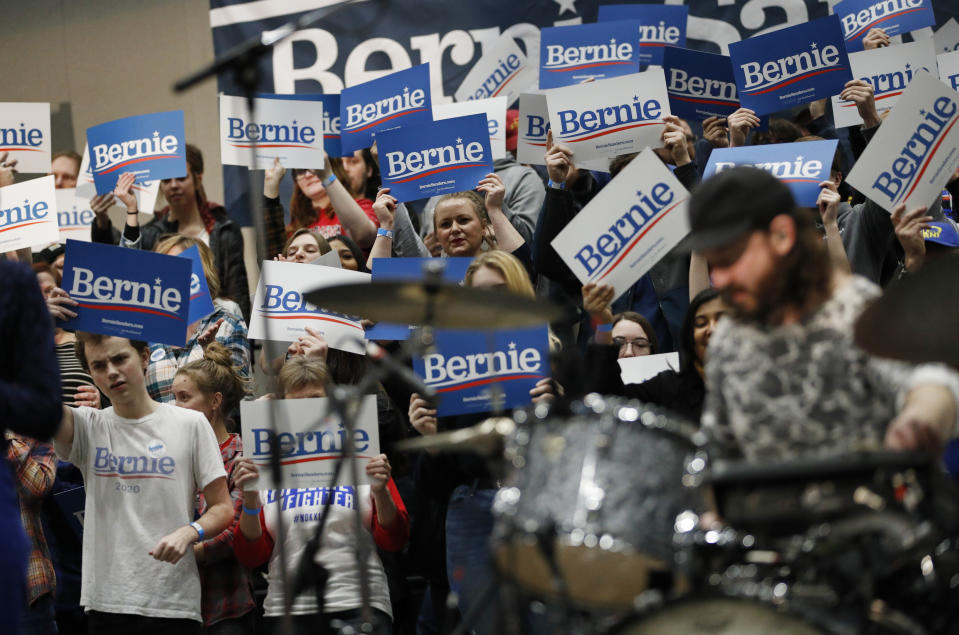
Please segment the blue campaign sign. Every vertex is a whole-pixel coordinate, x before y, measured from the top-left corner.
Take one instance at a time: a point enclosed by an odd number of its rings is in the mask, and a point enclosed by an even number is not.
[[[541,32],[540,55],[540,88],[544,89],[560,87],[580,83],[590,78],[603,79],[639,72],[639,49],[637,39],[640,23],[635,20],[543,28]]]
[[[488,122],[485,114],[475,114],[382,132],[377,135],[378,154],[383,186],[391,188],[391,194],[400,201],[410,201],[448,193],[474,189],[482,178],[493,170]]]
[[[323,113],[323,136],[324,150],[331,157],[349,156],[353,153],[343,153],[341,148],[340,131],[340,95],[330,94],[277,94],[263,93],[256,96],[260,98],[307,101],[316,101],[322,103]]]
[[[472,258],[374,258],[372,264],[371,278],[372,282],[393,280],[412,281],[420,281],[424,279],[426,265],[430,263],[439,263],[443,265],[443,280],[459,284],[463,281],[468,266],[472,262]],[[371,340],[407,340],[413,327],[406,325],[386,323],[381,322],[366,331],[365,338]]]
[[[707,179],[717,172],[731,167],[747,165],[768,171],[788,186],[799,206],[815,206],[820,190],[818,184],[830,178],[832,164],[838,142],[836,139],[830,140],[775,144],[716,149],[711,153],[702,178]]]
[[[185,344],[188,321],[192,264],[190,259],[104,244],[67,240],[62,287],[79,304],[76,308],[77,317],[57,324],[65,328],[178,346]]]
[[[663,65],[664,48],[668,46],[686,47],[686,31],[689,12],[689,7],[685,5],[623,4],[621,5],[600,5],[598,12],[598,21],[638,20],[640,24],[639,52],[641,66],[644,68],[650,64]]]
[[[528,405],[530,401],[529,392],[538,381],[549,374],[548,329],[545,325],[523,329],[487,331],[436,330],[436,352],[422,357],[413,357],[414,370],[436,391],[439,401],[437,409],[437,416],[484,412]]]
[[[123,118],[91,127],[86,130],[92,172],[97,193],[102,194],[113,191],[120,173],[135,172],[139,184],[160,179],[186,177],[184,118],[183,111],[169,111]]]
[[[833,11],[840,20],[847,51],[851,53],[864,50],[863,39],[872,28],[882,28],[888,36],[895,36],[925,27],[932,26],[936,23],[931,0],[842,0],[833,7]]]
[[[853,79],[837,16],[823,18],[729,45],[730,56],[742,106],[749,108],[760,114],[765,114],[839,94],[846,83]]]
[[[181,257],[189,258],[192,264],[190,288],[188,324],[192,324],[213,312],[214,306],[210,295],[204,270],[198,247],[194,245],[180,254]]]
[[[341,151],[350,155],[356,150],[372,147],[374,134],[391,129],[432,121],[429,64],[422,64],[355,86],[344,88],[340,96]]]
[[[728,56],[690,50],[671,46],[666,46],[664,52],[663,62],[671,113],[682,118],[700,121],[712,116],[727,117],[740,107],[739,99],[731,64]]]

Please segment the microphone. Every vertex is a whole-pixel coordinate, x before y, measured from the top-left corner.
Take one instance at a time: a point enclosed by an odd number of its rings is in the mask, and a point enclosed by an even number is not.
[[[367,341],[366,348],[366,353],[373,363],[385,371],[387,375],[398,379],[408,389],[427,399],[435,398],[435,390],[426,384],[424,380],[414,373],[412,369],[398,362],[382,347],[372,341]]]

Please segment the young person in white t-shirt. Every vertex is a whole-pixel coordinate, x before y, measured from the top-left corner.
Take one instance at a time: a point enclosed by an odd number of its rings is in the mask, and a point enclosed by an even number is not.
[[[64,407],[62,424],[54,439],[58,456],[75,464],[83,474],[86,490],[82,569],[81,604],[88,611],[90,633],[105,634],[122,633],[182,635],[201,632],[200,583],[192,545],[225,529],[234,517],[220,453],[210,425],[201,413],[153,401],[146,392],[144,372],[149,361],[148,344],[117,337],[77,333],[78,358],[114,406],[103,410]],[[194,522],[194,507],[197,490],[202,491],[209,508]]]

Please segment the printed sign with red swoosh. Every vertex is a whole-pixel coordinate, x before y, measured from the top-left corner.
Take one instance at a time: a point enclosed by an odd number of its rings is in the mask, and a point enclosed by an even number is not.
[[[50,104],[46,102],[33,103],[21,102],[0,103],[0,155],[7,153],[7,162],[17,161],[16,169],[21,173],[34,174],[46,174],[50,172],[51,152],[51,123]]]
[[[639,72],[639,49],[637,39],[640,23],[635,20],[618,21],[543,28],[541,32],[539,87],[543,89],[567,86],[580,83],[588,79],[604,79]]]
[[[840,18],[847,51],[853,53],[864,49],[863,41],[870,30],[874,28],[882,28],[888,36],[895,36],[925,27],[935,25],[935,19],[931,0],[844,0],[833,7],[834,14]]]
[[[663,62],[671,113],[683,118],[700,121],[712,116],[727,117],[740,107],[737,89],[729,57],[721,55],[680,48],[673,46],[666,46],[663,55]]]
[[[341,150],[345,153],[372,146],[375,134],[405,126],[420,124],[432,121],[429,64],[421,64],[362,84],[345,88],[341,91],[340,112]]]
[[[455,93],[456,101],[465,101],[501,97],[505,97],[508,107],[518,98],[521,92],[537,86],[537,69],[534,63],[530,63],[512,35],[505,34],[501,36],[491,43],[483,46],[483,54],[464,79]]]
[[[57,241],[59,236],[57,206],[57,200],[55,192],[55,177],[50,175],[0,188],[0,253],[27,247],[44,246]]]
[[[554,140],[569,145],[578,161],[612,157],[641,150],[648,146],[657,147],[661,145],[660,138],[664,125],[662,119],[670,114],[669,101],[663,69],[658,66],[642,73],[551,90],[547,97],[550,122]]]
[[[254,114],[252,118],[245,98],[225,95],[221,95],[219,100],[221,160],[224,165],[237,165],[257,169],[264,169],[272,166],[276,157],[285,168],[322,168],[324,163],[324,123],[330,114],[326,112],[322,103],[309,99],[266,98],[260,97],[254,99]],[[251,150],[255,144],[256,156],[252,155]]]
[[[598,21],[636,20],[640,21],[639,38],[639,51],[641,68],[645,69],[650,65],[664,65],[664,48],[670,46],[684,48],[686,44],[686,35],[689,7],[685,5],[639,4],[617,4],[615,5],[601,5],[598,10]]]

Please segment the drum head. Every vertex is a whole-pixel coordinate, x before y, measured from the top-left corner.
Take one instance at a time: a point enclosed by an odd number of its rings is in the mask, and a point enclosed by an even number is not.
[[[729,597],[701,598],[694,597],[672,602],[648,614],[633,618],[614,631],[615,635],[813,635],[820,635],[828,633],[805,619],[760,602]]]

